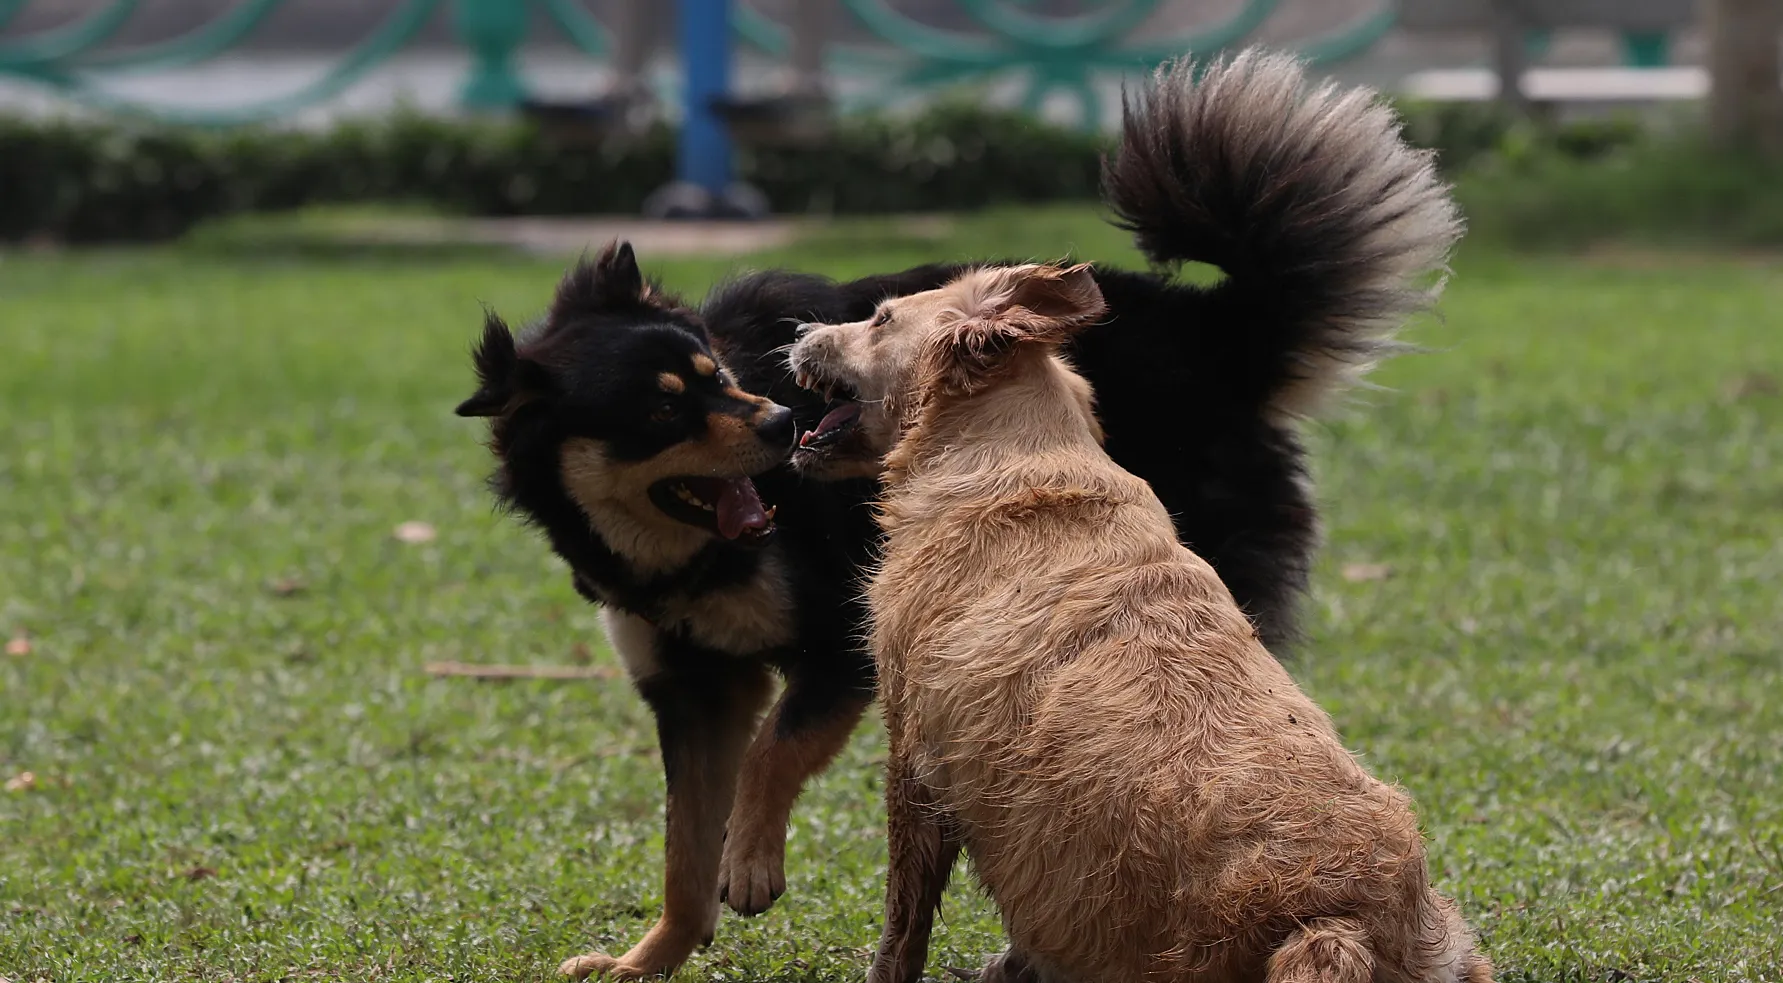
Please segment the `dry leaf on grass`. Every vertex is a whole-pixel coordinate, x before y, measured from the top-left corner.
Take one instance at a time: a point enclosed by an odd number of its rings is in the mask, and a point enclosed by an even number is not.
[[[616,668],[609,666],[528,666],[442,662],[426,664],[425,670],[429,675],[441,677],[460,677],[489,680],[518,679],[551,679],[560,680],[616,678],[620,673]]]
[[[1390,565],[1383,563],[1353,563],[1344,565],[1342,569],[1342,575],[1345,580],[1351,582],[1367,582],[1384,580],[1393,575],[1393,569]]]
[[[32,771],[23,771],[6,782],[4,787],[7,792],[25,792],[32,791],[38,788],[39,784],[37,776]]]
[[[281,578],[268,583],[267,588],[274,595],[280,597],[290,597],[304,592],[308,585],[298,578]]]
[[[180,876],[189,881],[198,881],[217,876],[218,871],[211,867],[199,865],[181,872]]]
[[[32,646],[29,636],[22,632],[18,632],[7,643],[5,647],[6,655],[20,657],[31,654]]]
[[[429,542],[436,538],[437,532],[434,526],[428,523],[420,521],[408,521],[400,524],[394,529],[392,535],[400,542],[411,544],[419,544]]]
[[[1724,387],[1724,393],[1727,399],[1735,401],[1753,397],[1778,395],[1783,389],[1775,375],[1761,371],[1751,371],[1732,378]]]

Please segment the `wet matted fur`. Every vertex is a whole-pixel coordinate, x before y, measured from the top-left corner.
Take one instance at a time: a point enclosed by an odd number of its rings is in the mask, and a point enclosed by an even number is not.
[[[784,825],[803,783],[830,762],[873,697],[873,663],[859,643],[865,618],[859,580],[879,538],[870,508],[880,467],[875,408],[800,390],[782,356],[800,322],[866,319],[880,301],[944,285],[969,266],[936,265],[844,283],[779,270],[747,275],[718,288],[696,309],[646,282],[628,248],[616,246],[567,275],[543,323],[517,337],[492,315],[477,357],[481,387],[460,412],[491,418],[497,494],[546,535],[586,597],[604,606],[608,634],[658,721],[668,795],[663,919],[625,956],[592,954],[567,961],[565,971],[631,977],[671,971],[714,932],[721,899],[745,915],[765,911],[784,889]],[[1290,60],[1248,55],[1195,78],[1185,66],[1167,72],[1127,109],[1122,146],[1104,169],[1109,208],[1159,267],[1194,260],[1221,266],[1227,278],[1206,288],[1176,282],[1164,272],[1095,271],[1109,313],[1064,344],[1095,389],[1110,455],[1152,486],[1172,516],[1177,535],[1211,563],[1272,647],[1289,641],[1318,531],[1295,419],[1389,349],[1389,334],[1434,297],[1426,275],[1440,269],[1460,226],[1428,156],[1403,145],[1393,115],[1366,92],[1311,87]],[[732,394],[733,389],[791,409],[804,439],[793,466],[761,464],[771,407]],[[758,726],[775,671],[786,688]]]
[[[887,538],[867,595],[890,750],[886,785],[889,853],[885,932],[869,983],[916,983],[923,970],[932,916],[960,848],[1001,910],[1012,949],[989,966],[989,977],[1083,983],[1266,981],[1270,983],[1490,983],[1491,970],[1451,901],[1431,890],[1418,823],[1404,794],[1369,775],[1345,749],[1326,714],[1295,687],[1209,565],[1182,544],[1161,500],[1104,452],[1090,386],[1055,353],[1070,336],[1107,312],[1088,267],[1027,266],[973,271],[941,289],[885,302],[871,321],[812,327],[790,354],[795,370],[813,385],[846,384],[883,414],[892,438],[879,517]]]

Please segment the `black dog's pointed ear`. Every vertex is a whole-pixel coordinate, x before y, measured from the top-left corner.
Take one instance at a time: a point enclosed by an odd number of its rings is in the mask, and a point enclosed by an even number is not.
[[[632,247],[629,241],[615,240],[600,254],[596,265],[601,274],[604,288],[617,296],[642,297],[645,292],[645,284]]]
[[[560,283],[551,307],[551,320],[557,324],[579,315],[593,314],[613,306],[627,306],[649,301],[654,291],[644,280],[630,243],[617,240],[608,244],[591,263],[584,257],[567,273]]]
[[[522,360],[518,354],[513,336],[505,322],[493,312],[486,312],[483,336],[473,350],[473,359],[479,382],[479,389],[456,407],[455,414],[465,417],[488,417],[498,415],[517,399],[526,396],[540,385],[540,367]]]

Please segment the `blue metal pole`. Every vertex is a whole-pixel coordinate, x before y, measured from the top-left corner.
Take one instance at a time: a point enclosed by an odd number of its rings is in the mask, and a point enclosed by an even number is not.
[[[724,192],[731,178],[731,149],[727,130],[712,108],[713,100],[729,94],[730,28],[728,0],[678,0],[678,28],[684,76],[684,117],[679,136],[677,174],[679,180],[700,186],[716,198]]]

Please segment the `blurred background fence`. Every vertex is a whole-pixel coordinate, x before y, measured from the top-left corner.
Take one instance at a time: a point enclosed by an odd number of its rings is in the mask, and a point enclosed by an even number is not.
[[[687,13],[655,0],[370,0],[0,0],[0,76],[78,102],[204,123],[285,120],[318,108],[375,108],[379,101],[405,97],[429,108],[508,109],[541,95],[603,95],[617,101],[680,106],[679,54],[691,35],[715,38],[740,50],[740,91],[837,95],[846,106],[877,105],[917,98],[960,82],[992,83],[1031,112],[1060,101],[1056,110],[1091,128],[1100,123],[1117,79],[1186,52],[1210,52],[1255,41],[1287,47],[1378,84],[1466,100],[1498,92],[1498,76],[1551,56],[1562,64],[1662,69],[1696,40],[1694,0],[937,0],[678,0]],[[1544,87],[1557,100],[1655,99],[1691,92],[1682,74],[1581,73]],[[373,93],[357,103],[340,99],[361,84]]]
[[[486,214],[641,209],[660,215],[756,216],[769,210],[854,211],[960,208],[993,201],[1092,196],[1101,137],[1117,114],[1121,86],[1166,59],[1260,43],[1297,52],[1343,80],[1372,84],[1403,99],[1416,137],[1440,149],[1453,169],[1536,125],[1547,143],[1596,153],[1622,145],[1675,107],[1743,88],[1745,98],[1710,115],[1730,142],[1766,147],[1779,127],[1776,45],[1780,0],[620,0],[0,0],[0,235],[165,235],[205,213],[404,195]],[[108,194],[118,199],[114,217],[93,212]]]

